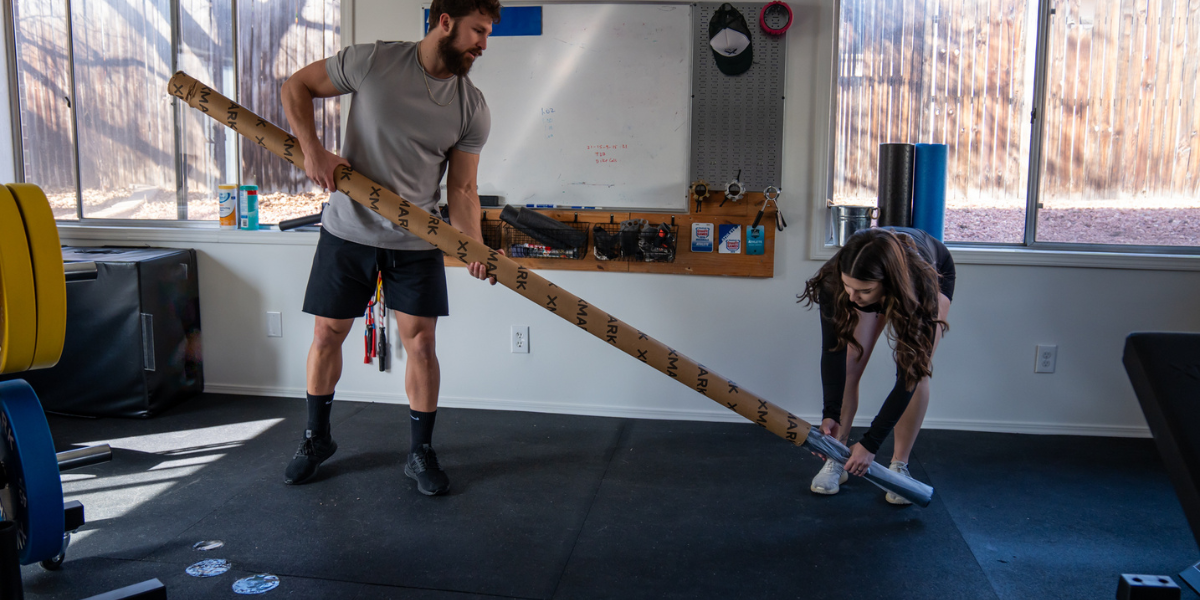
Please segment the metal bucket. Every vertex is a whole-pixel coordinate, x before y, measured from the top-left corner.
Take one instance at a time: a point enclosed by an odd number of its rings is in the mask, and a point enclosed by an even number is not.
[[[834,238],[834,245],[843,246],[850,236],[860,229],[870,228],[872,219],[878,216],[878,208],[874,206],[830,205],[832,215]]]

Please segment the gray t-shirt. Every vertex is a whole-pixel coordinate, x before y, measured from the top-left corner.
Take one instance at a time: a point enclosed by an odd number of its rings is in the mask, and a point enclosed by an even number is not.
[[[490,113],[482,93],[465,77],[435,78],[424,73],[418,61],[416,42],[380,42],[350,46],[326,60],[326,71],[338,91],[353,95],[342,153],[355,170],[431,213],[441,198],[439,185],[446,171],[450,149],[479,155],[490,132]],[[428,250],[434,247],[339,192],[333,192],[322,219],[322,227],[339,238],[374,247],[403,250]]]

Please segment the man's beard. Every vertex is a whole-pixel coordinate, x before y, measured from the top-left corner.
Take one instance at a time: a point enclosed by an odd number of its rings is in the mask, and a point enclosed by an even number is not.
[[[457,27],[453,26],[449,35],[439,41],[437,47],[438,53],[448,71],[457,76],[465,76],[469,71],[473,65],[474,57],[469,55],[468,51],[459,51],[454,47],[458,37],[457,32]]]

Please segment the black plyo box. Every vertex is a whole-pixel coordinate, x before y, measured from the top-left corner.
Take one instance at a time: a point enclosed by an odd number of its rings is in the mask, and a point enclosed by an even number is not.
[[[19,374],[34,388],[46,411],[73,415],[119,417],[149,417],[204,391],[196,252],[192,249],[63,247],[64,262],[96,262],[97,279],[67,283],[67,324],[63,355],[56,367]]]

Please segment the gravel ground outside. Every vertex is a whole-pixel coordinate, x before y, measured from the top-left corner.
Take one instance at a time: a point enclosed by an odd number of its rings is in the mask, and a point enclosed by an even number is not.
[[[140,220],[178,220],[174,191],[150,188],[142,190],[125,189],[102,192],[84,190],[84,217],[89,218],[102,218]],[[275,224],[283,220],[317,214],[328,197],[326,193],[309,192],[301,194],[260,194],[259,199],[259,224]],[[204,193],[190,193],[188,207],[188,220],[213,221],[218,220],[218,202],[212,195]],[[77,220],[74,190],[46,193],[57,219],[64,220]]]
[[[1200,246],[1200,198],[1177,198],[1047,202],[1039,212],[1038,241],[1095,244],[1182,246]],[[946,216],[946,240],[952,242],[1022,243],[1024,233],[1025,210],[1023,206],[984,199],[948,204]],[[177,209],[173,191],[151,188],[106,191],[84,190],[84,213],[86,217],[143,220],[177,220]],[[318,213],[328,194],[309,192],[301,194],[262,194],[259,199],[259,221],[263,224],[274,224],[284,220]],[[188,220],[217,220],[217,200],[208,194],[191,194],[188,209]],[[76,219],[75,190],[59,190],[47,193],[57,218],[63,220]]]
[[[1185,246],[1200,246],[1200,208],[1149,209],[1135,208],[1098,207],[1057,209],[1045,208],[1039,210],[1038,241],[1098,244]],[[1018,243],[1023,242],[1025,223],[1025,212],[1023,208],[975,208],[947,209],[945,237],[947,241]]]

